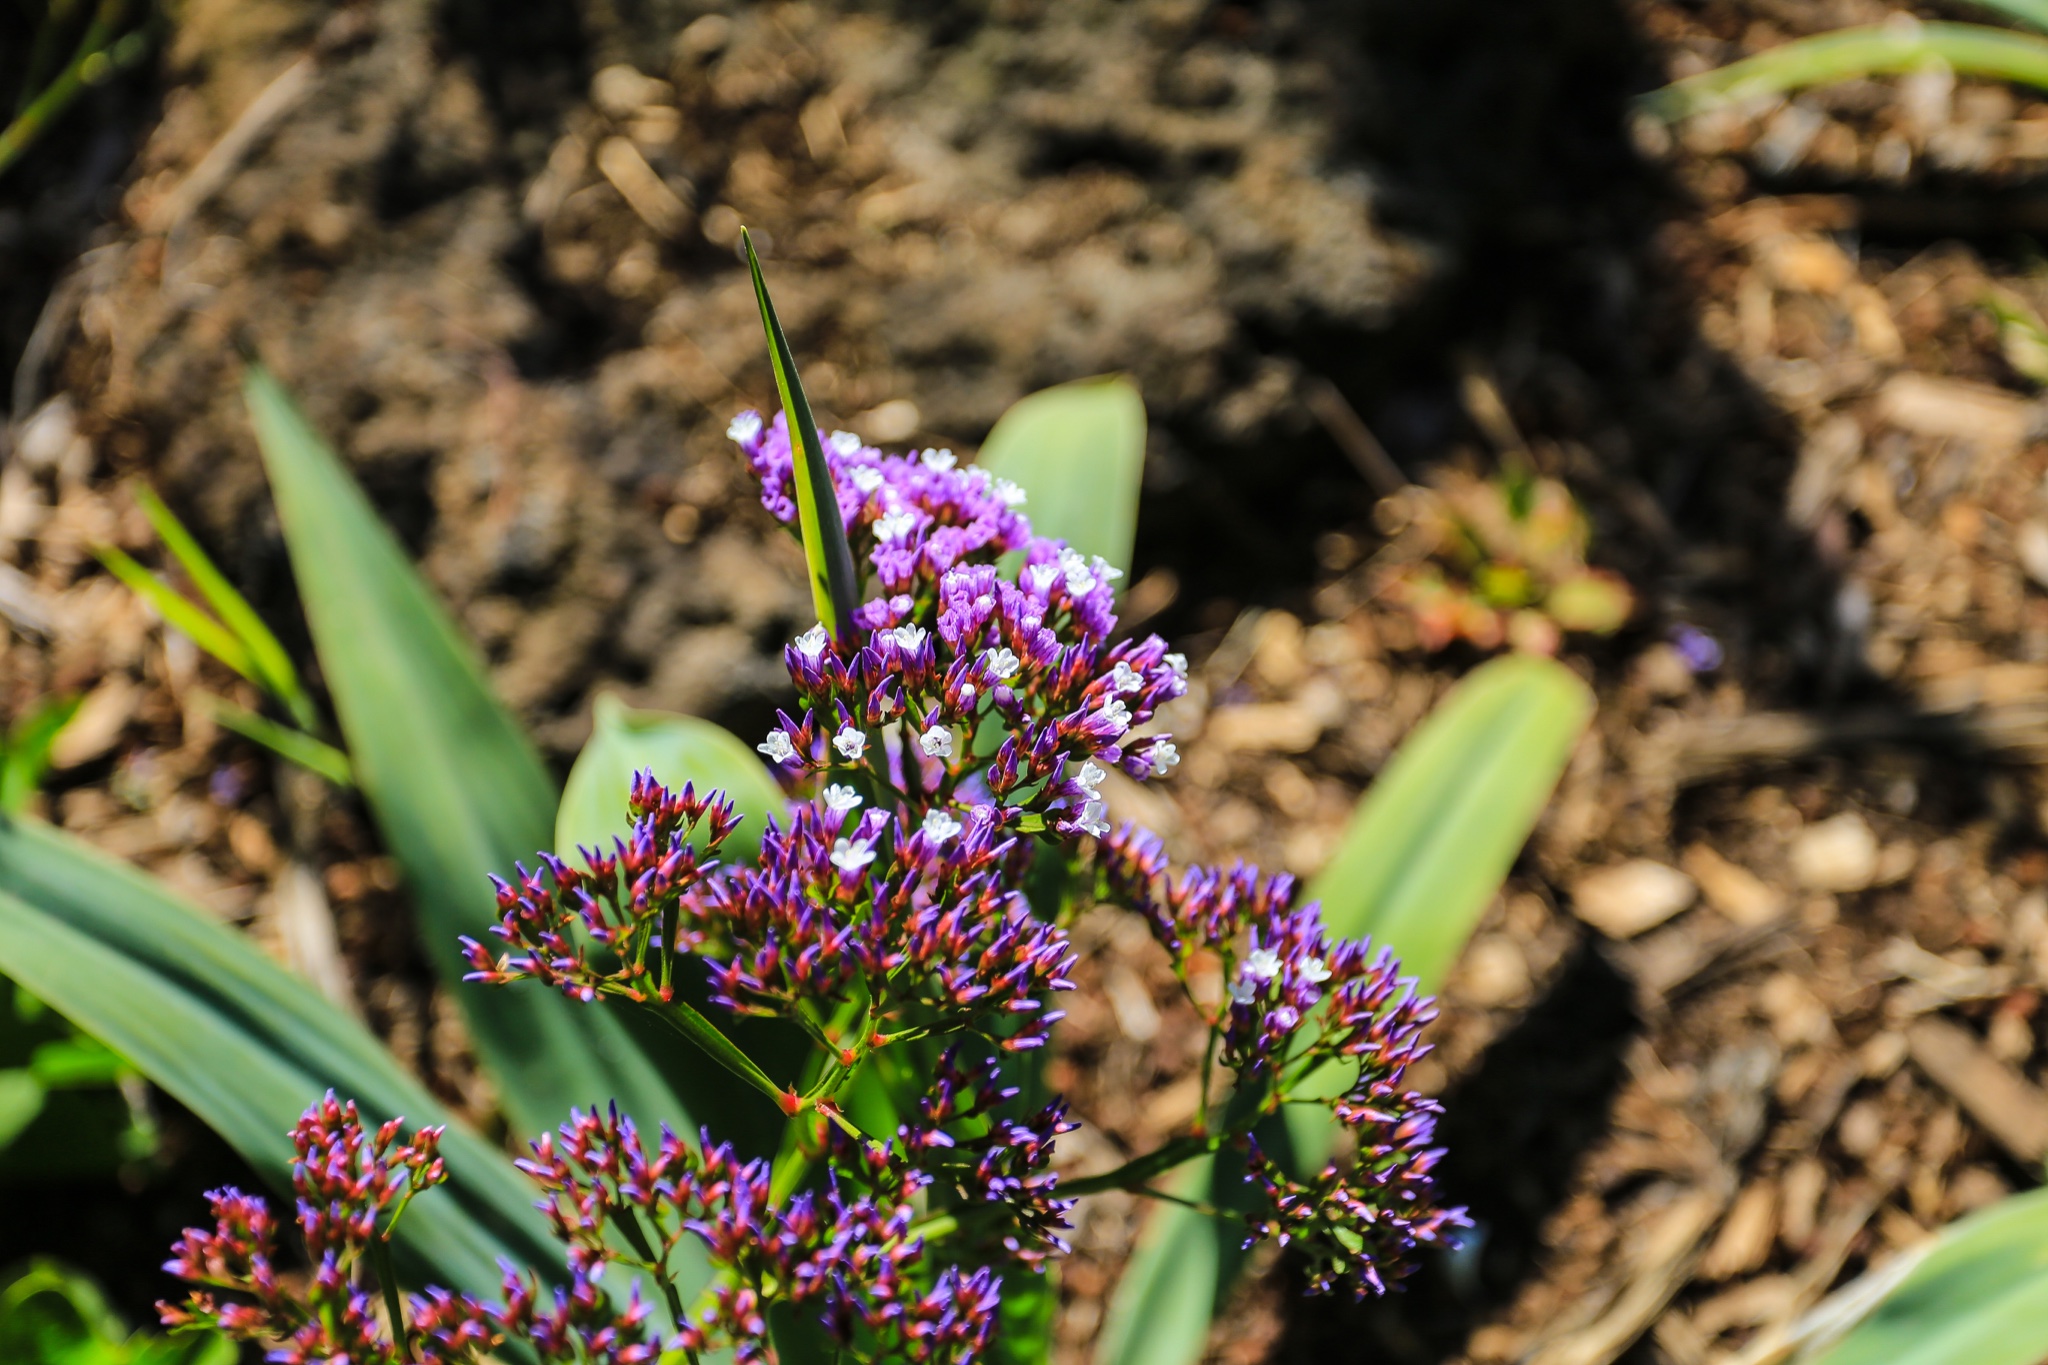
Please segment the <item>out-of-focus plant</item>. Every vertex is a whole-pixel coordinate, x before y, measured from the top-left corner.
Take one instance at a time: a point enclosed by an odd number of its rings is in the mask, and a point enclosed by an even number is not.
[[[0,815],[17,814],[26,808],[50,768],[52,751],[61,733],[74,717],[83,698],[68,694],[42,697],[25,709],[0,737]]]
[[[1455,470],[1439,471],[1431,486],[1414,485],[1384,502],[1382,517],[1400,532],[1384,559],[1383,595],[1413,619],[1421,646],[1435,652],[1462,638],[1484,651],[1507,645],[1532,654],[1555,655],[1566,633],[1611,634],[1627,623],[1635,597],[1621,577],[1585,563],[1591,526],[1565,485],[1515,463],[1485,479]]]
[[[0,87],[0,96],[12,106],[10,119],[0,130],[0,177],[4,175],[87,90],[138,64],[147,53],[155,23],[148,0],[27,0],[24,20],[35,33],[26,51],[0,72],[15,79],[13,87]]]
[[[32,994],[0,978],[0,1167],[17,1177],[110,1170],[122,1165],[151,1158],[157,1147],[156,1124],[142,1076],[134,1066],[104,1044],[78,1031]]]
[[[1885,21],[1792,40],[1745,59],[1673,83],[1643,97],[1640,107],[1653,117],[1672,122],[1711,109],[1773,97],[1802,88],[1944,65],[1963,75],[2002,80],[2048,89],[2048,39],[1988,25],[1922,21],[1899,13]],[[1973,0],[1979,6],[2037,29],[2048,29],[2048,3],[2043,0]]]
[[[217,1334],[166,1337],[128,1330],[95,1284],[77,1272],[47,1260],[29,1264],[0,1287],[0,1359],[12,1365],[234,1365],[239,1353],[233,1342]]]
[[[197,590],[204,605],[185,596],[114,545],[95,546],[94,555],[114,575],[156,609],[166,622],[189,637],[197,646],[251,682],[287,712],[293,725],[284,725],[214,695],[204,701],[217,722],[343,787],[352,781],[347,755],[313,734],[320,726],[318,711],[281,642],[208,557],[191,534],[152,490],[137,484],[133,495],[163,543]]]
[[[2036,385],[2048,385],[2048,325],[2030,305],[2009,291],[1994,290],[1986,294],[1983,304],[1997,325],[2000,351],[2013,370]]]

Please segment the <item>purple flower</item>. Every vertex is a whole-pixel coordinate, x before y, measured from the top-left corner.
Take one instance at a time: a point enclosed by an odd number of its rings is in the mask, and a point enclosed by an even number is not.
[[[1724,661],[1724,653],[1721,645],[1711,634],[1691,624],[1681,623],[1672,627],[1668,637],[1687,667],[1694,673],[1707,673],[1718,669]]]

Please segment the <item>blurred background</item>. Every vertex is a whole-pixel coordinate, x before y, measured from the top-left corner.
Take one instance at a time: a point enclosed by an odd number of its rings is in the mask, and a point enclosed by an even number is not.
[[[1627,588],[1622,623],[1562,638],[1562,656],[1598,688],[1600,712],[1531,848],[1452,978],[1423,1086],[1446,1098],[1447,1186],[1485,1235],[1404,1295],[1365,1307],[1300,1302],[1286,1262],[1262,1263],[1217,1319],[1213,1360],[1697,1362],[1720,1358],[1958,1216],[2038,1184],[2048,1144],[2039,992],[2048,985],[2048,436],[2047,373],[2048,98],[1938,65],[1659,120],[1637,102],[1650,90],[1801,36],[1908,12],[1883,0],[1353,0],[714,4],[675,0],[29,2],[0,7],[0,99],[32,116],[0,143],[0,722],[76,696],[32,810],[170,881],[362,1017],[441,1098],[488,1127],[495,1101],[417,944],[409,901],[359,802],[217,724],[194,690],[260,700],[100,567],[95,545],[165,562],[132,487],[154,487],[304,663],[307,636],[237,384],[244,353],[260,353],[329,435],[488,658],[493,682],[561,772],[588,734],[597,691],[759,732],[788,695],[780,647],[810,621],[797,548],[759,507],[725,424],[773,394],[737,233],[752,228],[821,420],[883,443],[975,447],[1014,399],[1051,383],[1118,370],[1138,381],[1151,424],[1128,617],[1185,645],[1207,704],[1172,784],[1112,796],[1186,855],[1317,871],[1385,755],[1492,641],[1444,628],[1416,588],[1433,498],[1503,474],[1561,483],[1591,527],[1584,558]],[[164,1246],[240,1163],[220,1140],[25,996],[0,1006],[0,1064],[43,1079],[19,1122],[0,1084],[0,1267],[51,1257],[88,1273],[129,1325],[150,1320]],[[1150,941],[1106,922],[1091,934],[1055,1068],[1082,1103],[1072,1162],[1145,1147],[1190,1116],[1193,1020]],[[1084,1204],[1062,1289],[1056,1356],[1084,1362],[1144,1210],[1111,1193]],[[1923,1045],[1927,1019],[1959,1029],[1961,1053]]]

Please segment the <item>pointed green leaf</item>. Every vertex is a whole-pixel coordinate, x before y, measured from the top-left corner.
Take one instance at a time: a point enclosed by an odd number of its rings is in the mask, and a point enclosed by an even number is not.
[[[478,1051],[495,1077],[514,1127],[528,1135],[554,1126],[571,1108],[613,1099],[647,1126],[666,1120],[685,1132],[692,1123],[676,1095],[612,1011],[575,1004],[545,989],[489,989],[458,984],[467,970],[457,937],[482,937],[497,917],[490,877],[533,857],[551,839],[556,796],[545,768],[511,716],[492,694],[476,657],[347,471],[267,370],[251,366],[245,388],[311,631],[343,731],[354,776],[415,893],[426,950],[463,1010]]]
[[[1202,1359],[1219,1295],[1236,1275],[1241,1259],[1242,1234],[1221,1220],[1179,1204],[1160,1203],[1150,1210],[1131,1258],[1112,1295],[1093,1357],[1095,1365],[1189,1365]],[[1217,1158],[1205,1155],[1180,1168],[1163,1188],[1182,1197],[1206,1201],[1215,1190]]]
[[[218,1132],[276,1188],[289,1190],[290,1129],[303,1109],[331,1087],[379,1120],[400,1114],[414,1124],[450,1122],[448,1116],[365,1028],[257,950],[249,940],[142,874],[39,822],[15,818],[0,823],[0,971],[124,1057]],[[420,1201],[400,1224],[399,1237],[417,1266],[449,1285],[480,1293],[496,1291],[500,1255],[539,1269],[560,1266],[561,1254],[532,1205],[533,1188],[496,1149],[460,1125],[451,1125],[442,1145],[451,1173],[450,1186]]]
[[[2048,0],[1971,0],[1977,7],[1995,12],[2038,29],[2048,30]]]
[[[1853,27],[1789,41],[1748,58],[1668,85],[1643,97],[1640,107],[1655,117],[1673,121],[1712,107],[1778,95],[1810,86],[1916,69],[1934,62],[1945,63],[1961,75],[2006,80],[2048,90],[2048,39],[1983,25],[1935,22],[1885,23]]]
[[[782,815],[786,798],[750,746],[715,723],[694,716],[628,708],[613,694],[600,695],[594,708],[593,731],[571,769],[556,816],[554,848],[563,855],[582,846],[605,852],[628,827],[627,802],[634,773],[645,769],[671,788],[692,782],[700,792],[708,788],[722,790],[745,819],[724,844],[721,856],[728,861],[751,861],[757,853],[767,817]]]
[[[254,681],[287,707],[296,723],[305,730],[317,729],[318,717],[286,651],[261,618],[218,569],[180,521],[148,486],[137,484],[133,494],[158,535],[223,625],[241,641],[256,675]]]
[[[2048,1189],[2037,1189],[2005,1199],[1944,1229],[1932,1248],[1841,1342],[1818,1356],[1817,1365],[2033,1365],[2048,1359]]]
[[[192,639],[201,649],[261,688],[265,683],[245,645],[231,631],[116,547],[104,546],[93,551],[102,564],[122,582],[153,606],[166,622]]]
[[[346,755],[341,751],[301,731],[284,726],[221,698],[202,695],[202,703],[222,726],[265,747],[338,786],[353,786],[352,772]]]
[[[1116,568],[1130,571],[1146,445],[1146,413],[1138,388],[1128,377],[1114,375],[1064,384],[1029,395],[1011,406],[999,419],[976,459],[981,467],[1020,486],[1028,496],[1023,508],[1038,535],[1065,540],[1084,554],[1099,555]]]
[[[790,347],[774,311],[750,234],[742,227],[742,239],[770,354],[778,395],[789,427],[796,505],[814,603],[821,623],[836,636],[844,637],[853,627],[852,614],[858,603],[858,579],[830,471]]]
[[[1334,859],[1310,884],[1303,899],[1321,899],[1325,925],[1337,936],[1370,937],[1393,948],[1423,990],[1433,990],[1456,958],[1535,825],[1593,708],[1591,691],[1563,665],[1530,656],[1511,656],[1485,664],[1457,686],[1396,752],[1362,800]],[[1128,1276],[1142,1266],[1162,1280],[1185,1273],[1190,1284],[1142,1281],[1113,1298],[1103,1342],[1128,1343],[1119,1356],[1097,1351],[1098,1365],[1193,1365],[1206,1338],[1211,1307],[1226,1290],[1236,1267],[1218,1260],[1213,1269],[1198,1244],[1202,1235],[1227,1236],[1211,1219],[1178,1206],[1157,1209],[1144,1230]],[[1299,1165],[1321,1165],[1331,1144],[1333,1119],[1318,1106],[1289,1106],[1283,1131]],[[1205,1195],[1210,1203],[1225,1206],[1240,1195],[1243,1181],[1233,1174],[1215,1176]],[[1334,1091],[1345,1079],[1330,1067],[1315,1080]]]

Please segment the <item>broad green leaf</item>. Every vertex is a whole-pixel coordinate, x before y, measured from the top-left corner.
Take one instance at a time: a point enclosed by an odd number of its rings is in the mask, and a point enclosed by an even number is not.
[[[1809,86],[1912,70],[1939,61],[1962,75],[2007,80],[2048,90],[2048,39],[1982,25],[1934,22],[1895,23],[1885,22],[1792,40],[1741,61],[1679,81],[1643,97],[1642,109],[1658,118],[1676,120],[1712,107],[1774,96]]]
[[[80,1274],[52,1262],[41,1260],[33,1262],[0,1291],[0,1358],[17,1365],[234,1365],[241,1354],[232,1341],[215,1333],[182,1333],[171,1336],[129,1332],[95,1285]]]
[[[1146,443],[1146,412],[1137,386],[1125,376],[1114,375],[1064,384],[1029,395],[1011,406],[999,419],[976,459],[991,474],[1014,481],[1028,496],[1023,508],[1038,535],[1065,540],[1084,554],[1099,555],[1117,569],[1130,571]]]
[[[722,857],[731,862],[750,861],[757,855],[766,818],[782,814],[786,798],[750,746],[713,722],[683,714],[627,708],[614,694],[604,694],[595,703],[592,734],[572,766],[556,816],[554,847],[562,855],[580,847],[607,852],[628,827],[627,802],[634,773],[646,769],[665,784],[679,789],[684,783],[723,790],[745,819],[723,845]]]
[[[241,642],[256,673],[255,681],[287,707],[296,723],[305,730],[317,729],[318,716],[285,649],[251,606],[216,567],[197,542],[151,488],[138,484],[133,494],[158,535],[219,619]]]
[[[265,747],[338,786],[347,787],[354,785],[352,771],[346,754],[307,733],[278,723],[221,698],[200,694],[201,703],[208,707],[214,719],[224,727]]]
[[[2037,1189],[2006,1199],[1945,1228],[1932,1249],[1845,1339],[1818,1357],[1818,1365],[2035,1365],[2048,1358],[2048,1189]]]
[[[259,687],[266,684],[246,646],[234,633],[116,547],[102,546],[94,551],[96,557],[117,578],[156,609],[169,625],[190,637],[197,646]]]
[[[741,234],[763,327],[768,341],[773,371],[791,442],[795,500],[814,603],[820,622],[836,636],[845,637],[853,628],[852,614],[858,603],[858,581],[834,483],[789,343],[779,324],[750,235],[744,227]]]
[[[1516,655],[1487,663],[1458,685],[1395,753],[1359,805],[1334,859],[1308,886],[1304,899],[1321,899],[1325,924],[1339,937],[1368,936],[1393,948],[1422,990],[1434,990],[1457,956],[1533,828],[1591,714],[1592,694],[1571,671],[1550,660]],[[1153,1211],[1125,1279],[1144,1269],[1148,1277],[1116,1292],[1096,1357],[1098,1365],[1190,1365],[1199,1358],[1213,1306],[1227,1289],[1236,1266],[1200,1250],[1202,1236],[1228,1239],[1232,1230],[1188,1209],[1172,1205]],[[1318,1106],[1289,1106],[1283,1130],[1300,1164],[1319,1165],[1330,1147],[1332,1119]],[[1207,1202],[1225,1207],[1241,1194],[1243,1182],[1234,1172],[1218,1172],[1205,1187]],[[1341,1085],[1342,1077],[1326,1070],[1326,1084]]]
[[[1046,1365],[1050,1358],[1059,1297],[1059,1262],[1048,1258],[1039,1274],[1016,1268],[1008,1268],[1002,1290],[997,1324],[985,1359],[991,1365]]]
[[[341,725],[355,778],[415,893],[427,954],[461,1006],[479,1053],[493,1074],[514,1127],[530,1135],[562,1122],[570,1108],[614,1099],[648,1128],[664,1120],[687,1132],[693,1125],[682,1103],[613,1011],[576,1004],[544,988],[487,989],[459,984],[467,969],[457,937],[483,937],[497,917],[490,874],[506,874],[545,845],[552,835],[556,795],[544,766],[512,717],[492,694],[476,657],[348,472],[266,369],[251,365],[244,385],[314,641]]]
[[[1969,0],[1979,8],[1989,10],[2038,29],[2048,30],[2048,0]]]
[[[1424,992],[1436,989],[1505,877],[1543,810],[1593,709],[1592,692],[1571,670],[1552,660],[1517,654],[1488,662],[1461,681],[1392,756],[1358,806],[1333,858],[1307,886],[1306,898],[1321,901],[1323,921],[1335,936],[1371,938],[1391,946]]]
[[[0,971],[102,1041],[222,1135],[274,1188],[289,1190],[290,1129],[303,1109],[329,1089],[356,1100],[376,1120],[402,1115],[413,1124],[450,1123],[450,1118],[367,1030],[256,949],[249,940],[144,875],[37,821],[0,820]],[[409,1210],[397,1234],[415,1265],[449,1286],[480,1293],[496,1292],[500,1256],[545,1271],[561,1266],[561,1254],[532,1205],[533,1187],[500,1152],[467,1129],[452,1123],[442,1143],[452,1181]]]
[[[0,815],[17,814],[24,810],[48,770],[51,752],[60,734],[75,716],[84,698],[75,694],[44,696],[30,706],[11,726],[0,746]]]

